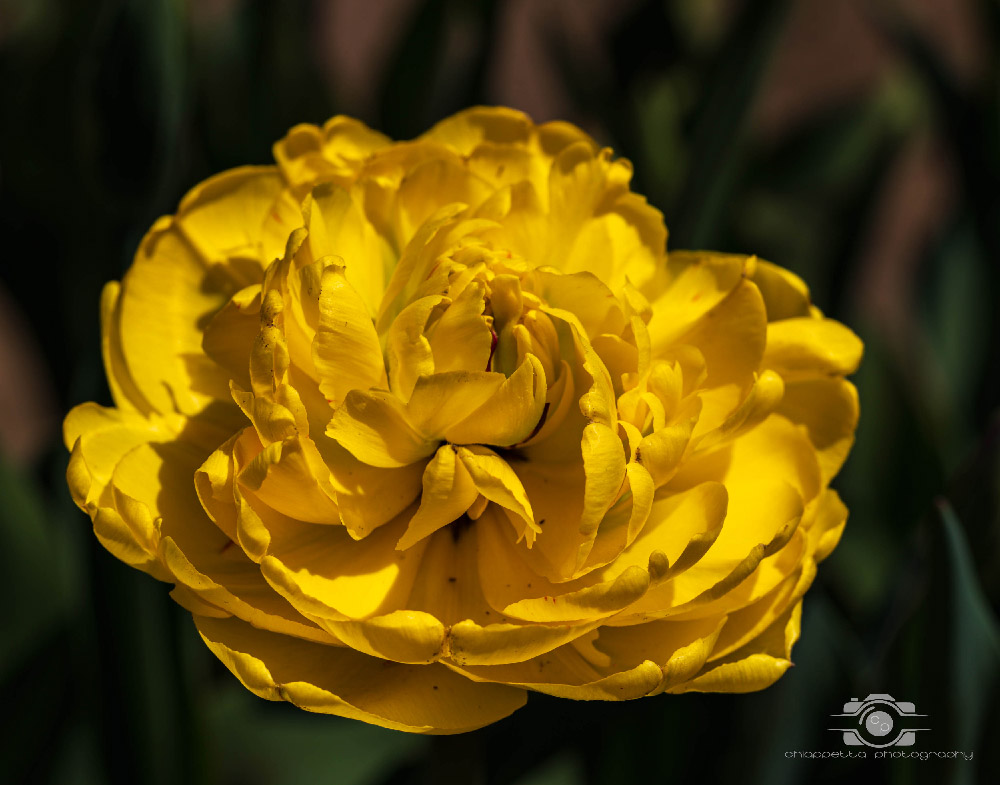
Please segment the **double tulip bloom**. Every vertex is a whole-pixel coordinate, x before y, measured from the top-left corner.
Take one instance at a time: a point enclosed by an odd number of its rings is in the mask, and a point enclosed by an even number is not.
[[[848,511],[828,485],[847,455],[858,419],[857,392],[844,378],[860,362],[861,344],[847,328],[822,316],[799,278],[756,257],[667,251],[663,216],[629,189],[631,166],[567,123],[539,125],[512,110],[477,108],[447,119],[415,141],[395,143],[348,117],[294,128],[274,149],[277,166],[232,169],[199,185],[149,231],[122,282],[107,284],[101,301],[104,361],[115,407],[82,404],[65,419],[69,485],[102,544],[119,559],[175,586],[170,596],[191,612],[206,644],[249,689],[263,697],[407,731],[455,733],[492,723],[523,705],[528,690],[574,699],[630,699],[663,692],[757,690],[787,670],[806,589],[842,531]]]

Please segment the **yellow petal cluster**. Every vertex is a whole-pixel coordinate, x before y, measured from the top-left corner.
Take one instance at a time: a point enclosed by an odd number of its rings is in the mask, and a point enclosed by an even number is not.
[[[629,188],[632,167],[568,123],[535,124],[512,109],[474,108],[445,120],[414,141],[395,143],[347,117],[295,128],[273,148],[277,165],[230,170],[199,185],[149,231],[122,283],[108,283],[102,298],[103,356],[115,406],[78,405],[65,420],[69,485],[102,544],[119,559],[174,585],[171,597],[191,612],[206,644],[248,688],[260,696],[411,732],[454,733],[481,727],[518,709],[530,690],[573,699],[623,700],[665,692],[758,690],[785,672],[799,629],[802,596],[841,533],[848,512],[829,485],[852,444],[858,413],[856,389],[843,378],[857,367],[863,347],[850,330],[821,314],[798,277],[756,257],[667,250],[663,216]]]

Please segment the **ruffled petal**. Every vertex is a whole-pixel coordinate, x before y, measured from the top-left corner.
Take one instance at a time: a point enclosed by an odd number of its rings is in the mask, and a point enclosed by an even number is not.
[[[93,403],[85,403],[73,408],[64,420],[63,433],[65,446],[73,452],[68,469],[69,484],[75,503],[85,510],[100,502],[106,505],[111,502],[109,483],[118,461],[134,447],[150,442],[168,441],[176,435],[165,423],[147,419],[133,413],[99,406]]]
[[[770,323],[767,329],[767,349],[762,361],[764,365],[777,371],[787,379],[824,375],[843,375],[853,373],[860,363],[863,348],[861,342],[849,328],[831,319],[794,318]]]
[[[558,697],[579,700],[630,700],[645,696],[654,690],[662,680],[662,672],[657,663],[647,660],[630,669],[603,668],[588,660],[572,642],[544,655],[525,662],[491,666],[451,666],[475,682],[498,682]]]
[[[133,528],[147,520],[152,522],[149,545],[168,572],[169,578],[182,584],[205,602],[263,628],[303,638],[329,640],[329,635],[303,618],[264,582],[257,568],[221,529],[213,524],[202,508],[191,480],[204,457],[201,452],[181,442],[141,444],[133,448],[117,462],[111,481],[115,495],[115,507],[120,517],[130,519]]]
[[[325,123],[322,129],[310,124],[301,124],[292,128],[285,137],[274,145],[273,154],[289,184],[298,191],[305,190],[317,181],[330,178],[343,184],[351,182],[362,165],[372,153],[389,145],[391,141],[383,135],[370,129],[358,120],[338,114]]]
[[[793,605],[774,621],[765,632],[741,649],[713,663],[709,663],[699,675],[667,690],[672,693],[695,692],[720,692],[743,693],[764,689],[774,683],[792,664],[790,657],[792,647],[799,637],[801,618],[801,600]]]
[[[413,732],[447,734],[477,729],[509,715],[525,703],[524,691],[506,686],[476,684],[439,665],[404,665],[373,659],[350,649],[319,645],[261,631],[238,621],[197,617],[196,622],[203,639],[216,656],[254,693],[269,700],[286,700],[306,710],[349,717],[385,727]]]
[[[143,240],[130,270],[122,282],[116,325],[118,335],[108,341],[119,346],[130,377],[153,409],[160,412],[180,411],[191,416],[212,409],[208,416],[231,424],[232,408],[216,402],[225,401],[230,375],[202,351],[203,325],[236,291],[250,283],[280,251],[264,233],[264,224],[280,199],[284,182],[273,167],[245,168],[217,175],[191,191],[182,201],[176,217],[160,219]]]

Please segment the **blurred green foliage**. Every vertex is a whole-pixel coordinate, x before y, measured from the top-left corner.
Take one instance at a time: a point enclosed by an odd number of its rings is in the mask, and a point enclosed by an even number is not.
[[[458,738],[417,738],[254,699],[213,660],[163,588],[103,553],[64,487],[65,452],[57,443],[37,466],[0,465],[0,587],[7,602],[0,626],[0,693],[3,699],[0,783],[395,783],[456,782],[534,785],[642,781],[749,782],[996,782],[1000,776],[1000,632],[1000,187],[1000,6],[990,0],[974,4],[987,47],[986,75],[968,88],[890,2],[871,4],[868,13],[897,64],[889,78],[775,140],[752,134],[751,114],[794,2],[720,3],[640,0],[605,36],[608,59],[582,59],[553,31],[548,47],[578,118],[635,164],[635,187],[665,212],[673,246],[756,252],[803,275],[823,310],[855,327],[867,344],[866,359],[857,377],[863,409],[856,447],[837,484],[852,513],[846,534],[808,596],[795,668],[770,690],[748,696],[686,695],[622,704],[580,704],[533,696],[524,710],[495,726]],[[86,399],[109,400],[100,367],[96,318],[100,286],[123,272],[141,234],[157,215],[171,211],[186,187],[225,167],[268,160],[270,144],[298,121],[320,122],[340,108],[310,45],[321,3],[212,2],[221,11],[211,23],[192,23],[193,4],[174,0],[8,0],[0,5],[0,234],[7,246],[0,275],[31,323],[64,408]],[[395,137],[413,136],[453,110],[490,99],[489,73],[505,3],[420,0],[403,25],[364,120]],[[856,307],[879,198],[909,141],[936,138],[954,161],[959,193],[919,260],[914,334],[901,341]],[[976,751],[974,762],[789,759],[786,751],[842,749],[826,721],[848,698],[888,691],[930,716],[920,749]],[[470,43],[459,68],[445,58],[455,30]]]

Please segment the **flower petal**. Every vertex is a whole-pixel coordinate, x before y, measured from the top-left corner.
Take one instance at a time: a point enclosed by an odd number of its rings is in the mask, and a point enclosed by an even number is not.
[[[721,664],[686,682],[682,682],[667,690],[669,693],[706,692],[747,693],[765,689],[779,679],[792,664],[790,660],[763,654],[752,654],[740,660]]]
[[[641,291],[652,305],[652,315],[647,328],[655,355],[665,347],[673,344],[708,313],[722,302],[739,283],[748,265],[748,257],[704,252],[670,251],[659,278],[653,280]]]
[[[469,371],[486,370],[490,356],[492,339],[491,330],[486,318],[483,314],[485,306],[485,287],[480,281],[472,281],[462,289],[428,334],[433,356],[434,368],[439,372],[463,370]]]
[[[167,441],[173,437],[172,431],[161,421],[147,419],[136,414],[99,406],[93,403],[85,403],[73,408],[65,419],[63,427],[64,442],[73,452],[68,469],[71,491],[75,502],[84,510],[100,501],[106,506],[111,503],[108,486],[118,461],[134,447],[153,441]]]
[[[470,620],[465,620],[451,626],[448,642],[449,661],[462,665],[493,665],[523,662],[543,655],[596,629],[601,624],[599,619],[586,624],[545,625],[502,623],[480,625]]]
[[[123,411],[138,411],[148,415],[152,410],[151,405],[137,385],[125,360],[120,331],[118,325],[120,318],[121,286],[118,281],[107,282],[102,291],[100,307],[101,315],[102,356],[109,387],[116,406]]]
[[[345,648],[325,646],[257,630],[242,622],[198,617],[195,621],[206,644],[248,689],[269,700],[285,699],[306,710],[349,717],[397,730],[427,733],[456,733],[476,729],[507,716],[525,703],[524,691],[500,685],[478,685],[440,665],[404,665],[378,660]]]
[[[281,255],[284,249],[282,244],[269,243],[261,230],[268,215],[274,209],[284,187],[284,183],[276,167],[253,167],[247,166],[230,170],[210,178],[188,192],[180,202],[176,222],[185,237],[206,263],[228,262],[235,259],[257,260],[259,272],[275,258]]]
[[[269,583],[301,611],[323,618],[361,619],[390,613],[404,607],[418,573],[421,557],[427,541],[422,540],[404,552],[394,548],[410,516],[405,511],[394,522],[376,529],[364,539],[355,541],[340,527],[304,527],[292,537],[272,539],[268,553],[260,563],[261,571]]]
[[[343,266],[332,265],[323,272],[319,300],[319,323],[313,345],[313,362],[320,375],[320,388],[333,405],[339,405],[351,390],[366,390],[372,387],[387,387],[386,376],[379,339],[364,302],[348,281]]]
[[[859,415],[859,408],[857,390],[850,382],[835,378],[818,378],[791,382],[786,385],[785,392],[777,411],[793,422],[805,425],[808,430],[810,440],[816,448],[823,482],[829,482],[840,469],[853,443]]]
[[[616,667],[623,668],[631,667],[647,658],[661,664],[662,678],[659,685],[649,694],[657,694],[674,685],[685,681],[699,672],[711,654],[726,620],[725,616],[686,621],[667,620],[650,622],[624,627],[603,627],[594,645],[596,649],[607,656]]]
[[[382,468],[368,465],[358,460],[339,445],[326,448],[324,455],[331,474],[331,481],[336,493],[336,499],[342,521],[353,538],[360,539],[376,528],[389,522],[416,500],[420,494],[421,478],[424,468],[422,461],[395,468]]]
[[[402,405],[395,396],[387,392],[363,392],[353,389],[334,413],[325,433],[338,442],[359,460],[371,466],[389,468],[409,465],[431,455],[437,449],[435,440],[425,438],[411,426]]]
[[[453,444],[485,444],[504,447],[511,446],[526,439],[536,428],[542,416],[546,401],[547,388],[544,370],[539,360],[529,353],[514,373],[503,381],[487,401],[460,421],[444,430],[443,437]]]
[[[631,700],[647,695],[659,685],[663,675],[659,665],[649,660],[629,669],[600,668],[589,662],[571,642],[542,656],[525,662],[491,666],[452,666],[461,673],[478,682],[499,682],[558,697],[579,700]]]
[[[603,580],[593,573],[574,581],[554,583],[539,575],[523,558],[523,549],[518,548],[510,531],[493,511],[488,509],[476,523],[477,532],[481,546],[479,552],[479,572],[484,595],[490,604],[507,616],[529,622],[548,623],[587,622],[617,613],[640,598],[650,586],[649,570],[636,566],[627,567],[609,580]]]
[[[861,342],[849,328],[831,319],[795,318],[769,323],[767,330],[767,346],[763,361],[764,365],[777,371],[787,379],[836,374],[849,374],[856,370],[860,362],[863,348]]]
[[[492,400],[506,381],[503,374],[483,371],[456,371],[420,377],[406,406],[407,419],[425,438],[434,440],[447,439],[455,443],[464,443],[448,437],[454,427]]]
[[[331,183],[324,183],[314,187],[304,205],[305,225],[308,230],[307,244],[313,260],[333,256],[343,259],[346,281],[364,302],[370,319],[375,316],[383,292],[391,257],[391,250],[386,241],[377,234],[350,192]]]
[[[328,470],[309,440],[297,435],[280,442],[274,442],[263,449],[239,474],[238,482],[267,505],[285,515],[301,521],[323,524],[339,524],[341,520]]]
[[[419,508],[409,523],[405,533],[396,544],[397,549],[403,550],[458,518],[467,510],[479,493],[463,463],[457,460],[455,447],[448,445],[443,445],[424,469]]]
[[[751,277],[763,296],[766,307],[769,322],[792,318],[807,317],[811,315],[811,301],[808,288],[799,276],[772,263],[758,259]]]
[[[409,401],[415,385],[421,377],[433,374],[435,370],[435,358],[429,341],[425,336],[425,327],[433,312],[447,306],[449,301],[442,295],[430,295],[416,300],[405,307],[393,321],[388,330],[386,342],[389,365],[389,380],[392,391],[403,401]]]
[[[203,453],[182,443],[174,442],[163,444],[145,444],[134,448],[117,463],[112,480],[117,497],[116,506],[122,516],[148,515],[155,522],[157,555],[173,577],[204,601],[265,629],[317,640],[329,640],[329,635],[303,618],[264,582],[257,568],[228,537],[207,518],[196,495],[191,479],[202,462]]]
[[[538,526],[535,522],[530,502],[518,477],[506,461],[489,449],[477,446],[457,448],[457,457],[468,472],[477,491],[490,501],[507,510],[523,522],[523,528],[517,527],[521,535],[528,531],[538,531]]]
[[[786,611],[771,624],[766,631],[743,648],[715,663],[709,663],[700,675],[668,690],[672,693],[695,692],[720,692],[743,693],[764,689],[779,679],[791,665],[790,656],[791,648],[799,636],[801,616],[801,600]]]
[[[520,111],[503,107],[475,107],[457,113],[439,122],[423,134],[421,138],[449,146],[461,154],[467,155],[484,142],[507,144],[516,143],[526,143],[532,134],[534,127],[529,117]]]

